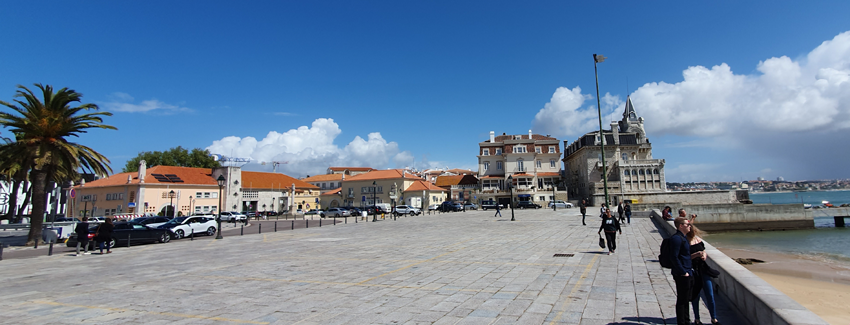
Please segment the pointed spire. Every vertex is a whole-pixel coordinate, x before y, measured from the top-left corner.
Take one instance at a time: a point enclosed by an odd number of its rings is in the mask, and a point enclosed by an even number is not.
[[[629,96],[626,103],[623,115],[623,119],[626,120],[633,121],[637,121],[638,119],[632,103]]]

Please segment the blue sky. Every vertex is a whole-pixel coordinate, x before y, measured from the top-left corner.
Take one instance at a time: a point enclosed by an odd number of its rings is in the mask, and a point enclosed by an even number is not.
[[[329,166],[477,168],[477,143],[487,139],[489,131],[512,134],[540,133],[571,141],[597,127],[592,53],[610,58],[598,66],[605,126],[620,115],[626,96],[631,95],[638,114],[644,117],[655,158],[665,158],[668,182],[786,178],[790,180],[850,177],[842,161],[850,156],[842,140],[850,123],[850,2],[736,1],[502,2],[306,1],[302,2],[4,1],[0,5],[0,100],[11,101],[17,85],[47,84],[75,89],[113,115],[105,121],[120,130],[92,132],[78,139],[109,157],[116,172],[140,152],[173,148],[209,148],[217,153],[263,161],[290,161],[277,169],[295,177],[321,173]],[[245,169],[271,170],[271,166],[251,163]]]

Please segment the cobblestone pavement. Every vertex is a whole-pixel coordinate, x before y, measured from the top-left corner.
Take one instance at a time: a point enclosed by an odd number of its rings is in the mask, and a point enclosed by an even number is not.
[[[9,324],[81,323],[92,324],[204,324],[227,323],[266,324],[654,324],[675,323],[675,288],[668,270],[655,263],[661,238],[650,218],[634,218],[618,238],[616,255],[609,255],[597,245],[598,217],[588,217],[588,226],[582,226],[578,209],[542,210],[516,210],[516,221],[510,222],[510,210],[502,211],[503,217],[493,218],[494,211],[473,211],[344,224],[246,236],[226,236],[221,240],[185,241],[114,249],[113,254],[76,257],[69,254],[0,261],[0,319]],[[703,307],[702,321],[711,320]],[[721,318],[725,324],[736,324],[734,320]],[[572,254],[567,257],[553,257],[557,254]]]

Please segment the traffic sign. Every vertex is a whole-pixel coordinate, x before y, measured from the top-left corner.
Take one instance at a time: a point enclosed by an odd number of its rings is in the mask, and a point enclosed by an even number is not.
[[[70,192],[70,198],[74,199],[76,197],[76,193],[75,189],[71,189]]]

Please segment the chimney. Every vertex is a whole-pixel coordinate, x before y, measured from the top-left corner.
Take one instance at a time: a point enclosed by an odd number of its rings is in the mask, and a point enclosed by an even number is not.
[[[139,165],[138,176],[140,183],[144,183],[144,179],[146,174],[146,162],[145,160],[141,160]]]
[[[490,131],[489,135],[490,137],[490,143],[494,143],[495,141],[495,133],[494,131]]]
[[[128,184],[130,184],[132,181],[132,176],[128,174],[127,183]]]
[[[532,139],[532,130],[529,130],[528,135],[528,139]]]

